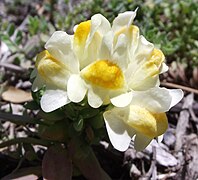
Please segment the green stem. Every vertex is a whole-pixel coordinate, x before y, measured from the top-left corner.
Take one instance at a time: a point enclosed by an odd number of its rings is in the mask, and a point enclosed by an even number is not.
[[[28,143],[37,145],[48,146],[52,144],[51,141],[38,139],[34,138],[27,137],[23,137],[21,138],[17,138],[6,141],[1,143],[0,145],[0,149],[5,147],[20,143]]]

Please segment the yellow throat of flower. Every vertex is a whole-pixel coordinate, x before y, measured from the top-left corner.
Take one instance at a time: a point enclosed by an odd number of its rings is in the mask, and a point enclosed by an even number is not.
[[[168,121],[165,113],[154,113],[150,112],[146,109],[135,105],[131,105],[130,108],[130,113],[128,119],[124,119],[125,123],[126,123],[138,132],[143,134],[149,137],[153,138],[163,134],[166,130],[168,127]]]
[[[43,51],[37,55],[36,63],[36,67],[40,76],[48,83],[51,84],[53,84],[61,88],[65,89],[66,87],[65,83],[64,83],[66,80],[65,75],[68,73],[65,64],[60,61],[62,60],[58,60],[51,56],[49,52],[46,50]]]
[[[79,45],[84,46],[86,42],[88,35],[90,31],[91,25],[91,21],[89,20],[90,21],[81,22],[78,26],[74,34],[74,42],[78,44]]]
[[[99,60],[94,63],[83,69],[81,72],[82,77],[86,80],[94,85],[98,86],[103,88],[110,89],[114,90],[122,88],[124,85],[124,77],[121,69],[115,64],[107,60]]]

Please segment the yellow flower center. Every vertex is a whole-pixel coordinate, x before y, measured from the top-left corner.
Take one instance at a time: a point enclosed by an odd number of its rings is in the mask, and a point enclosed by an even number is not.
[[[97,86],[109,89],[119,89],[123,87],[124,83],[124,77],[121,69],[115,64],[107,60],[99,60],[92,64],[82,70],[81,74],[84,79]]]
[[[150,112],[146,109],[138,106],[132,105],[130,107],[130,113],[128,118],[127,119],[123,119],[125,122],[126,123],[138,132],[143,134],[149,137],[153,138],[158,136],[164,133],[168,127],[168,123],[167,118],[165,113],[154,113]]]

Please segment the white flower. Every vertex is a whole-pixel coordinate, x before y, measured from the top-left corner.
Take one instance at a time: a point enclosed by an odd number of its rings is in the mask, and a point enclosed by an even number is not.
[[[169,110],[173,106],[177,104],[183,97],[183,91],[176,89],[170,90],[163,88],[156,87],[150,89],[146,91],[138,92],[134,93],[133,98],[129,106],[121,108],[115,107],[107,111],[103,114],[109,138],[114,148],[120,151],[124,151],[128,148],[132,138],[134,138],[134,148],[137,150],[143,150],[154,138],[159,136],[165,133],[165,132],[168,127],[168,121],[165,112]]]
[[[119,14],[114,20],[112,26],[106,18],[99,14],[92,16],[90,20],[81,23],[74,28],[74,35],[68,35],[67,33],[60,31],[55,32],[45,45],[46,50],[40,53],[37,57],[36,64],[36,68],[33,73],[33,76],[36,76],[32,88],[35,92],[45,84],[46,90],[41,99],[41,108],[46,112],[50,112],[63,106],[71,101],[76,103],[81,102],[86,96],[90,107],[97,108],[103,104],[107,104],[111,103],[118,107],[125,107],[130,103],[133,96],[133,91],[143,91],[159,85],[159,74],[165,71],[164,56],[162,52],[155,48],[153,44],[148,42],[144,37],[139,35],[139,31],[138,27],[131,25],[136,15],[136,11],[129,11]]]
[[[70,102],[68,98],[66,90],[67,88],[67,82],[71,74],[78,72],[78,67],[79,65],[72,50],[72,40],[73,36],[67,34],[61,31],[56,31],[47,42],[45,46],[46,50],[37,55],[36,62],[36,67],[33,72],[31,76],[36,78],[35,79],[32,86],[32,91],[36,91],[45,85],[46,89],[41,99],[41,108],[46,112],[50,112],[61,107]]]
[[[139,28],[131,24],[136,15],[136,11],[131,11],[120,14],[114,19],[112,27],[106,18],[98,14],[93,16],[90,21],[83,22],[75,27],[74,40],[74,49],[80,65],[79,73],[71,75],[68,81],[67,88],[68,96],[71,101],[77,103],[83,100],[87,93],[88,102],[91,107],[96,108],[100,107],[103,104],[107,104],[111,102],[116,106],[121,107],[127,106],[131,101],[133,94],[130,93],[131,90],[140,91],[149,89],[158,85],[159,74],[163,71],[162,69],[164,58],[165,60],[163,53],[159,50],[154,48],[154,45],[148,42],[143,36],[139,36]]]

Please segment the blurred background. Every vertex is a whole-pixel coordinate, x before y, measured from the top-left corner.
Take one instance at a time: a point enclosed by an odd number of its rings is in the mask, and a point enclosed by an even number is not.
[[[31,108],[24,107],[24,102],[32,100],[30,91],[31,85],[29,78],[31,70],[34,66],[36,54],[43,50],[45,43],[55,30],[63,30],[70,34],[73,34],[73,27],[80,22],[91,18],[91,16],[97,13],[101,13],[111,22],[121,12],[134,10],[139,7],[134,23],[140,28],[141,34],[145,36],[147,40],[155,44],[155,46],[161,49],[165,55],[167,63],[169,67],[169,71],[161,76],[161,86],[171,88],[180,88],[184,90],[185,96],[181,102],[168,113],[169,121],[169,128],[164,138],[162,147],[156,148],[154,153],[151,147],[143,152],[136,153],[133,149],[129,149],[126,153],[119,153],[114,150],[105,150],[100,147],[95,147],[95,151],[104,169],[111,175],[112,179],[139,179],[145,177],[160,179],[194,179],[198,178],[198,139],[197,135],[198,129],[198,0],[141,0],[137,1],[133,0],[28,0],[0,0],[0,113],[8,112],[12,115],[31,115],[35,113]],[[15,147],[0,150],[0,178],[10,173],[22,164],[25,168],[33,165],[26,158],[24,163],[19,164],[20,154]],[[9,121],[12,117],[8,117],[1,114],[0,119],[0,142],[4,140],[27,135],[27,131],[24,127],[18,126]],[[38,151],[42,159],[41,147]],[[30,127],[32,132],[35,127]]]

